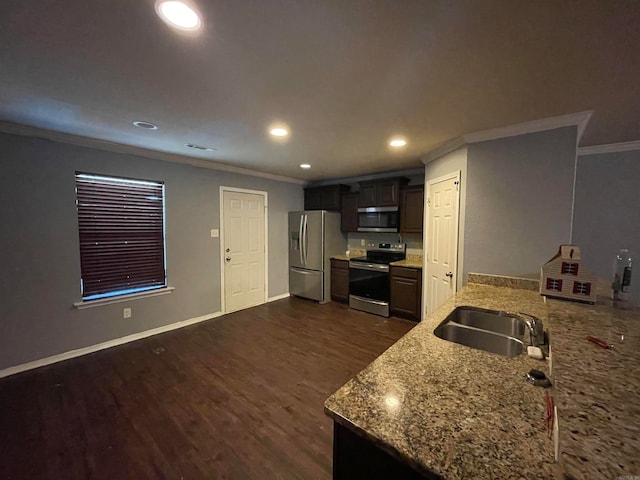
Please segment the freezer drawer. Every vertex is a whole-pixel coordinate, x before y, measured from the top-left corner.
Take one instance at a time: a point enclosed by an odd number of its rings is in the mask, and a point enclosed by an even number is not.
[[[289,282],[290,294],[323,302],[324,298],[323,286],[324,282],[324,275],[322,271],[309,270],[292,267],[289,268]]]

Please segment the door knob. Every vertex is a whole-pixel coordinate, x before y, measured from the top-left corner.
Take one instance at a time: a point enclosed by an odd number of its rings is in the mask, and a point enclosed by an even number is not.
[[[451,272],[447,272],[446,275],[447,277],[451,278],[453,275],[453,273]]]
[[[231,257],[226,257],[226,261],[228,262],[231,261]]]

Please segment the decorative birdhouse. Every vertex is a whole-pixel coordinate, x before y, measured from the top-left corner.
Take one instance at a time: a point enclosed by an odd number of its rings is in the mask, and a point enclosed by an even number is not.
[[[592,303],[596,303],[596,277],[591,274],[582,261],[579,247],[575,245],[561,245],[556,255],[541,267],[540,294],[545,296]]]

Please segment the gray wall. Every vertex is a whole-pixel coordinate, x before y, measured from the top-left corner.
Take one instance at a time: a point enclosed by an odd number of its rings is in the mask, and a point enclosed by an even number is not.
[[[303,191],[300,185],[164,162],[145,158],[62,144],[34,138],[0,134],[0,221],[3,230],[0,239],[0,260],[3,270],[0,281],[0,369],[103,342],[146,330],[221,311],[220,284],[219,239],[210,237],[210,229],[219,227],[219,186],[228,186],[267,191],[269,202],[269,287],[268,296],[272,297],[288,292],[287,211],[302,209]],[[75,309],[72,304],[80,300],[80,274],[74,176],[76,170],[109,175],[115,175],[164,181],[166,186],[166,234],[168,282],[176,290],[171,294],[82,310]],[[133,318],[125,320],[121,317],[124,306],[132,307]]]
[[[468,179],[466,191],[466,224],[464,230],[464,276],[469,272],[538,277],[541,265],[555,254],[560,244],[569,242],[571,219],[576,149],[576,126],[472,144],[468,146]]]
[[[632,279],[632,291],[634,298],[638,298],[637,294],[640,290],[640,261],[640,192],[640,151],[630,151],[605,154],[580,156],[578,162],[573,233],[574,243],[581,247],[584,261],[593,273],[601,277],[610,278],[612,274],[614,255],[622,248],[628,248],[635,257],[636,270]]]

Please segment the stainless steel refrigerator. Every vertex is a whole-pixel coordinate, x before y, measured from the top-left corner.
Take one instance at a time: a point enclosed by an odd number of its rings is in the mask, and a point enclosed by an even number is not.
[[[340,231],[340,213],[319,210],[317,211],[301,211],[289,213],[289,284],[290,294],[319,301],[324,304],[330,300],[330,256],[344,254],[346,247],[346,235]]]

